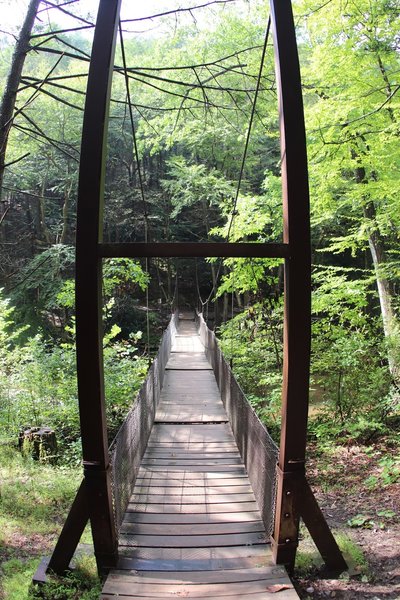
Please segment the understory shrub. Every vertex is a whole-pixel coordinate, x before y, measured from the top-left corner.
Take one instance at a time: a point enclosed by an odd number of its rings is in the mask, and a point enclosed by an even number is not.
[[[48,342],[40,332],[18,344],[18,330],[15,326],[12,317],[13,310],[7,300],[0,300],[0,340],[1,344],[0,357],[1,361],[0,370],[0,426],[4,435],[11,437],[17,441],[19,432],[24,429],[32,427],[49,427],[55,430],[57,439],[58,457],[61,462],[78,461],[80,454],[80,433],[77,389],[75,347],[73,342]],[[131,335],[129,339],[116,341],[120,330],[114,325],[105,338],[104,359],[106,404],[110,439],[114,436],[124,417],[129,409],[144,378],[148,367],[147,359],[139,354],[137,343],[140,334]]]

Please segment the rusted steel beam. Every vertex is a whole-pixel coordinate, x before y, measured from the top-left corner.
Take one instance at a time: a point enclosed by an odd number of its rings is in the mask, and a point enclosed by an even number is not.
[[[289,244],[239,243],[204,243],[178,242],[176,243],[127,243],[99,244],[98,250],[99,254],[102,258],[120,257],[130,257],[134,258],[143,257],[243,257],[276,258],[289,258]]]
[[[76,495],[58,540],[48,564],[48,570],[52,571],[58,574],[63,574],[68,568],[73,557],[74,553],[82,535],[89,518],[89,513],[86,494],[85,481],[82,481]]]
[[[287,565],[289,571],[293,571],[294,565],[293,555],[296,551],[299,522],[300,517],[306,526],[328,569],[340,572],[347,569],[346,563],[305,476],[304,463],[296,466],[296,470],[291,470],[283,473],[277,466],[277,480],[278,494],[282,499],[276,509],[276,521],[280,523],[280,537],[274,541],[274,553],[279,555],[282,563]]]
[[[282,188],[284,227],[284,242],[290,244],[290,257],[285,259],[284,350],[281,435],[279,461],[277,471],[277,495],[274,533],[272,539],[273,554],[276,561],[293,569],[298,541],[299,520],[301,516],[328,566],[340,570],[346,569],[346,564],[312,493],[305,476],[305,456],[307,432],[311,335],[311,256],[308,177],[305,133],[300,73],[291,0],[271,0],[271,8],[279,106],[282,172]]]
[[[273,549],[276,562],[293,566],[298,540],[298,511],[294,497],[292,510],[286,510],[287,496],[286,482],[291,472],[295,478],[304,470],[308,408],[310,349],[311,335],[311,263],[308,178],[305,131],[299,65],[291,0],[271,0],[271,11],[274,39],[275,65],[279,105],[282,174],[282,188],[284,227],[284,242],[290,244],[291,254],[285,261],[284,353],[282,400],[282,419],[279,464],[279,471],[283,474],[278,479],[277,509],[273,539]]]
[[[71,561],[89,518],[89,514],[86,497],[85,482],[82,481],[78,490],[52,554],[50,558],[44,558],[41,562],[33,578],[33,583],[44,584],[47,580],[47,572],[50,571],[59,575],[63,575],[71,566]]]
[[[96,558],[99,571],[103,572],[117,563],[117,538],[113,514],[104,394],[102,320],[101,261],[98,256],[97,247],[102,235],[102,222],[108,116],[116,37],[121,0],[101,0],[97,18],[89,73],[83,125],[78,193],[76,255],[76,335],[79,403],[84,471],[89,512]]]
[[[303,470],[283,472],[278,465],[277,468],[277,499],[275,511],[275,522],[274,533],[272,541],[272,549],[274,558],[277,563],[285,565],[290,573],[293,571],[296,552],[298,544],[298,537],[300,517],[298,499],[300,491],[299,483],[304,477],[304,464]]]
[[[330,570],[342,572],[348,568],[346,563],[331,531],[319,506],[309,485],[308,481],[304,477],[300,499],[300,514],[326,565]]]

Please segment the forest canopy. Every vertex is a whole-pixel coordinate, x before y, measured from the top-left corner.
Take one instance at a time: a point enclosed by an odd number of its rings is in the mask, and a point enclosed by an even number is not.
[[[123,12],[115,61],[109,129],[103,241],[282,241],[279,135],[272,35],[268,27],[268,6],[259,0],[199,3],[192,2],[178,10],[155,10],[139,16]],[[313,348],[311,397],[318,407],[318,416],[335,434],[373,435],[385,428],[398,413],[399,355],[399,134],[399,16],[396,3],[389,0],[316,3],[310,0],[293,2],[300,56],[308,146],[311,207],[313,277]],[[94,18],[81,2],[59,8],[48,2],[29,2],[33,17],[11,119],[4,119],[15,39],[4,31],[1,36],[2,130],[0,229],[3,352],[1,399],[6,430],[11,433],[27,423],[27,414],[34,414],[37,425],[53,419],[54,408],[76,403],[75,387],[68,385],[68,400],[61,400],[62,378],[75,376],[72,356],[58,371],[54,390],[48,390],[42,363],[54,360],[55,368],[74,345],[74,250],[77,183],[83,110]],[[278,423],[282,356],[282,265],[279,260],[241,259],[199,261],[155,259],[148,264],[115,258],[104,265],[104,324],[110,350],[125,360],[126,352],[135,354],[136,360],[127,362],[128,376],[139,383],[141,377],[128,371],[133,366],[142,374],[141,355],[156,346],[161,326],[159,307],[169,311],[178,284],[180,302],[202,306],[219,332],[225,352],[231,356],[238,378],[267,423]],[[146,329],[144,305],[148,296],[152,340],[140,334]],[[72,435],[67,427],[66,439],[79,440],[77,421]],[[63,429],[64,409],[53,424]],[[33,369],[43,383],[32,386]],[[128,403],[133,389],[128,387],[123,402]]]

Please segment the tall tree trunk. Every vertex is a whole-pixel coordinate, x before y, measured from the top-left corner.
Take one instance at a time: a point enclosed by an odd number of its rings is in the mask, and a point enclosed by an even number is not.
[[[63,205],[62,212],[62,219],[63,223],[62,230],[60,238],[60,244],[67,244],[68,240],[70,214],[69,216],[70,208],[70,204],[72,188],[72,182],[68,185],[66,185]]]
[[[385,275],[385,267],[387,260],[384,240],[379,231],[376,219],[376,210],[373,201],[366,201],[363,207],[363,212],[364,216],[368,221],[368,240],[374,268],[379,298],[383,325],[384,334],[387,344],[387,356],[390,373],[396,385],[400,385],[400,367],[396,352],[394,348],[396,344],[396,337],[399,332],[399,324],[394,309],[394,294],[389,281]],[[360,166],[355,171],[355,179],[357,183],[362,184],[368,183],[364,167]]]
[[[400,384],[400,366],[396,357],[396,353],[394,346],[396,343],[396,336],[399,332],[399,326],[396,315],[393,308],[393,291],[389,282],[384,273],[384,267],[387,261],[386,256],[384,242],[376,226],[376,213],[374,204],[370,201],[364,208],[364,215],[370,222],[368,241],[374,267],[381,310],[384,334],[388,345],[388,362],[391,375],[396,384]]]
[[[6,150],[9,133],[11,128],[17,92],[21,77],[23,67],[26,56],[29,49],[29,43],[40,0],[30,0],[26,16],[17,41],[13,55],[11,67],[0,105],[0,198],[3,184]]]

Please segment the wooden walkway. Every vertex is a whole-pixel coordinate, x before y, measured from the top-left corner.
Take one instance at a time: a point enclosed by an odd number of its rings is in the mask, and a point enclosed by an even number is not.
[[[119,544],[120,558],[118,568],[109,573],[101,595],[102,600],[111,600],[116,598],[164,600],[168,598],[181,598],[235,600],[293,600],[298,598],[284,568],[274,565],[256,502],[229,425],[213,372],[206,358],[193,319],[183,314],[172,347],[155,422],[120,533]]]

